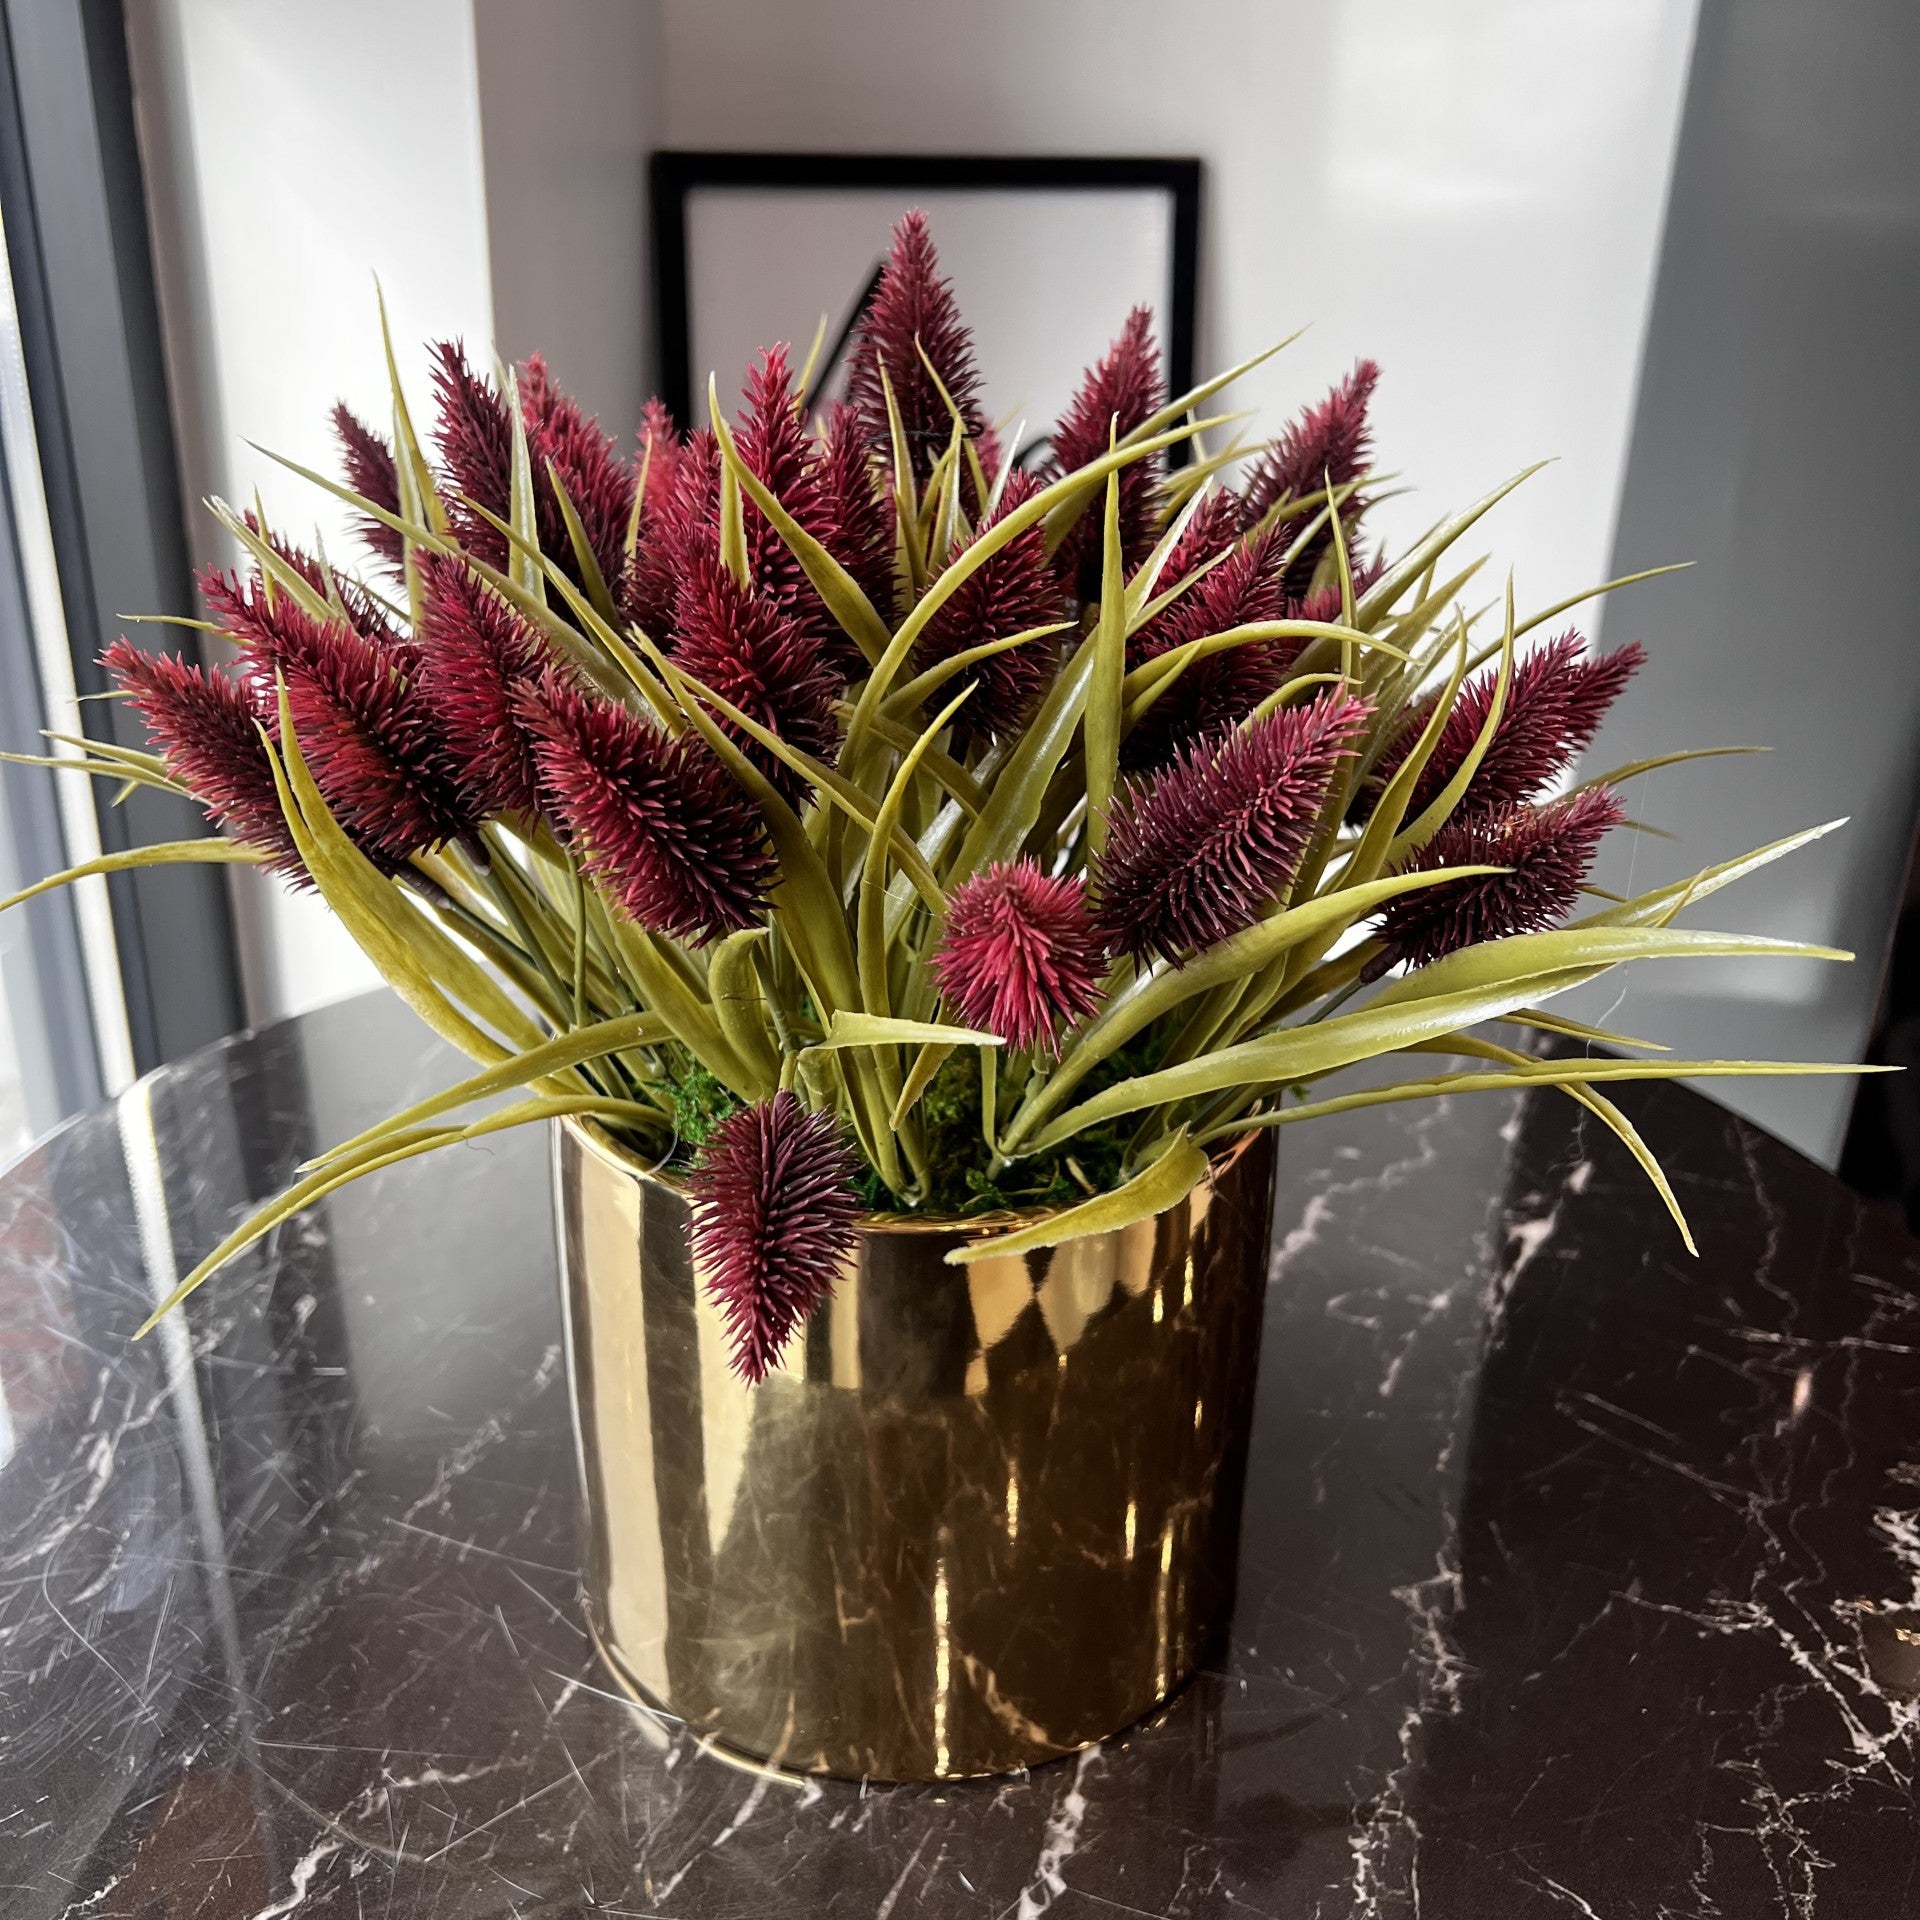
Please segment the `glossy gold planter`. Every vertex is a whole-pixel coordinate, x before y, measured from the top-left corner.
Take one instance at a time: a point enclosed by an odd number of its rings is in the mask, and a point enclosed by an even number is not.
[[[963,1228],[881,1221],[866,1226],[837,1288],[758,1389],[729,1372],[722,1318],[707,1300],[686,1247],[687,1201],[584,1124],[556,1130],[556,1186],[574,1404],[591,1530],[587,1601],[603,1650],[644,1693],[723,1746],[799,1770],[897,1781],[1013,1771],[1117,1732],[1180,1686],[1226,1623],[1232,1596],[1242,1484],[1264,1292],[1273,1163],[1272,1133],[1249,1135],[1186,1201],[1149,1223],[1034,1254],[947,1266]]]

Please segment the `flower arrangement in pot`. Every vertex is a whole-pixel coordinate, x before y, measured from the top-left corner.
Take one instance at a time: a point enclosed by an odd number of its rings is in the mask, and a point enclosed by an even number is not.
[[[1460,542],[1515,481],[1393,554],[1370,537],[1370,362],[1263,445],[1210,445],[1231,423],[1205,410],[1244,366],[1170,399],[1144,309],[1087,375],[1033,466],[982,412],[973,350],[921,215],[907,215],[852,347],[845,401],[821,408],[780,346],[751,369],[739,418],[684,435],[655,403],[629,461],[533,361],[484,377],[455,344],[434,349],[435,427],[422,438],[396,381],[390,439],[338,410],[347,481],[308,476],[355,507],[375,566],[360,578],[215,503],[251,567],[200,582],[236,667],[202,668],[118,642],[105,658],[156,750],[69,740],[60,764],[193,796],[222,835],[90,862],[86,873],[168,858],[252,861],[322,894],[397,991],[480,1070],[326,1155],[187,1274],[161,1312],[277,1223],[367,1172],[509,1127],[553,1121],[575,1395],[592,1523],[590,1617],[617,1669],[720,1741],[800,1767],[918,1778],[1016,1767],[1100,1737],[1155,1704],[1193,1668],[1228,1605],[1277,1128],[1359,1105],[1491,1088],[1560,1088],[1619,1137],[1687,1228],[1644,1143],[1601,1089],[1619,1079],[1838,1069],[1672,1059],[1549,1010],[1555,996],[1633,959],[1829,951],[1675,925],[1677,915],[1811,833],[1627,900],[1586,881],[1636,766],[1565,785],[1641,655],[1542,634],[1576,603],[1519,616],[1510,587],[1473,612]],[[1386,1059],[1399,1071],[1344,1090],[1333,1075]],[[1609,1049],[1541,1058],[1542,1035]]]

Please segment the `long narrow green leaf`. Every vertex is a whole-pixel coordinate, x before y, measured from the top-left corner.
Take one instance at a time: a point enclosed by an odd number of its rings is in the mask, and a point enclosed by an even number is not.
[[[967,1242],[944,1255],[948,1264],[964,1265],[991,1258],[1021,1254],[1095,1234],[1113,1232],[1151,1219],[1183,1200],[1209,1171],[1207,1154],[1181,1132],[1149,1167],[1119,1188],[997,1236]]]
[[[829,1051],[897,1044],[973,1045],[998,1048],[1005,1044],[1001,1037],[988,1031],[953,1025],[875,1016],[841,1009],[833,1014],[826,1037],[815,1044],[814,1051]]]
[[[425,910],[408,905],[392,882],[369,862],[335,821],[304,760],[283,687],[280,691],[280,740],[278,751],[262,733],[289,830],[311,878],[361,947],[396,991],[433,1029],[486,1066],[497,1064],[507,1053],[539,1045],[545,1036],[508,998],[493,977],[429,918]],[[462,1004],[495,1030],[490,1035],[459,1009]]]
[[[1070,629],[1074,622],[1060,621],[1025,629],[1012,635],[983,642],[942,659],[896,690],[883,709],[884,716],[904,720],[951,679],[996,656],[1024,644],[1040,641]]]
[[[753,1100],[770,1098],[780,1081],[780,1055],[769,1029],[769,1017],[758,971],[756,954],[770,936],[767,927],[757,926],[736,931],[718,944],[709,965],[708,982],[715,1018],[726,1041],[759,1081]]]
[[[1730,861],[1707,868],[1688,878],[1595,913],[1574,922],[1575,927],[1639,926],[1658,919],[1681,905],[1704,898],[1723,887],[1835,831],[1847,823],[1843,817],[1783,838]]]
[[[516,1055],[496,1067],[462,1081],[385,1118],[380,1123],[335,1145],[297,1170],[304,1174],[341,1162],[402,1133],[485,1098],[529,1084],[535,1085],[570,1067],[634,1047],[651,1044],[672,1037],[669,1023],[654,1013],[625,1015],[576,1029]],[[567,1091],[556,1086],[545,1090],[565,1098]]]
[[[540,553],[533,468],[524,413],[512,375],[502,368],[499,385],[511,416],[510,525],[516,539],[508,558],[508,573],[518,589],[545,605],[545,575],[539,563]]]
[[[555,463],[550,458],[547,463],[547,479],[563,518],[575,562],[588,599],[599,616],[611,627],[617,627],[620,617],[604,574],[579,515]]]
[[[622,1124],[657,1125],[659,1116],[638,1104],[590,1095],[535,1099],[511,1105],[462,1128],[423,1128],[416,1136],[393,1139],[378,1154],[348,1163],[332,1162],[286,1190],[231,1232],[166,1296],[136,1331],[135,1339],[143,1337],[215,1272],[286,1219],[362,1177],[423,1154],[521,1126],[569,1115],[611,1118]]]
[[[957,1051],[957,1045],[929,1042],[921,1046],[907,1075],[899,1098],[890,1117],[889,1126],[898,1131],[946,1061]]]
[[[13,764],[86,774],[92,778],[108,779],[137,786],[144,786],[191,799],[190,791],[178,782],[130,769],[120,761],[99,759],[79,754],[39,755],[0,751],[0,764]]]
[[[1235,1137],[1252,1129],[1296,1123],[1383,1104],[1469,1092],[1625,1081],[1725,1077],[1859,1075],[1896,1071],[1890,1067],[1844,1063],[1713,1061],[1584,1061],[1543,1063],[1535,1068],[1453,1074],[1374,1087],[1221,1123],[1196,1136],[1204,1144]]]
[[[265,856],[242,844],[211,836],[188,840],[154,844],[101,856],[47,877],[0,900],[0,912],[57,889],[91,877],[174,863],[258,864]]]
[[[1658,1053],[1669,1052],[1669,1048],[1661,1044],[1628,1036],[1561,1015],[1548,1013],[1535,1008],[1525,1008],[1506,1017],[1508,1023],[1562,1037],[1576,1039],[1590,1043]]]
[[[1771,749],[1755,746],[1730,746],[1672,752],[1629,762],[1582,781],[1569,791],[1577,794],[1599,786],[1616,786],[1647,772],[1669,766],[1703,759],[1768,753]]]
[[[1594,965],[1637,959],[1793,953],[1802,957],[1845,958],[1841,953],[1796,943],[1685,930],[1640,928],[1528,935],[1464,950],[1421,972],[1442,976],[1425,995],[1406,991],[1418,973],[1380,993],[1360,1011],[1254,1039],[1109,1087],[1063,1114],[1033,1138],[1031,1152],[1052,1148],[1085,1128],[1129,1112],[1235,1088],[1294,1083],[1424,1040],[1444,1037],[1561,991]]]
[[[1517,636],[1521,637],[1586,601],[1610,594],[1624,587],[1689,570],[1693,562],[1680,562],[1654,567],[1614,578],[1557,602],[1526,617],[1517,628]]]
[[[1849,961],[1853,956],[1844,950],[1769,937],[1667,927],[1624,926],[1590,922],[1565,928],[1481,943],[1456,952],[1385,985],[1371,1004],[1378,1006],[1400,1005],[1542,974],[1642,959],[1720,956],[1759,957],[1788,956],[1834,961]]]
[[[1530,466],[1433,531],[1384,573],[1362,596],[1356,608],[1356,623],[1364,626],[1386,614],[1409,585],[1419,580],[1431,564],[1492,508],[1550,463],[1543,461]]]
[[[1585,1080],[1561,1083],[1561,1090],[1606,1125],[1627,1147],[1672,1217],[1688,1253],[1697,1256],[1698,1249],[1687,1217],[1655,1155],[1634,1126],[1615,1104],[1592,1090]],[[1525,1068],[1539,1063],[1514,1050],[1471,1036],[1456,1036],[1448,1041],[1424,1042],[1409,1052],[1440,1052],[1497,1062],[1504,1066]]]
[[[421,447],[399,373],[383,291],[376,278],[376,299],[386,372],[388,377],[394,434],[394,454],[403,503],[411,492],[423,511],[423,523],[434,533],[446,533],[447,516],[435,490],[431,468]]]
[[[617,912],[608,913],[607,931],[623,966],[651,1011],[662,1017],[694,1058],[741,1099],[751,1101],[761,1078],[737,1054],[722,1033],[712,1006],[691,986],[657,938]]]
[[[1103,527],[1101,608],[1093,639],[1093,657],[1084,722],[1084,742],[1087,850],[1089,859],[1097,858],[1105,846],[1118,768],[1126,673],[1126,635],[1127,613],[1119,519],[1121,474],[1116,470],[1108,474]]]
[[[308,616],[324,624],[336,622],[339,617],[332,605],[278,550],[226,502],[216,497],[206,503],[215,517],[249,553],[273,591],[285,592]]]
[[[1095,643],[1089,635],[1054,682],[994,785],[990,800],[970,826],[947,876],[950,888],[989,865],[1014,858],[1037,822],[1049,786],[1076,732],[1087,695]]]
[[[1155,969],[1108,999],[1100,1015],[1070,1044],[1047,1082],[1030,1098],[1007,1131],[1007,1147],[1016,1147],[1099,1064],[1149,1026],[1200,995],[1247,978],[1303,942],[1328,933],[1336,936],[1407,892],[1499,869],[1454,868],[1397,876],[1345,891],[1325,894],[1264,919],[1243,932],[1202,951],[1183,967]]]
[[[901,816],[922,759],[976,689],[972,684],[962,690],[922,733],[905,754],[876,815],[860,882],[856,942],[862,1001],[866,1014],[885,1017],[891,1013],[887,974],[889,946],[885,934],[888,860]]]
[[[1414,821],[1395,835],[1387,858],[1394,863],[1423,848],[1447,822],[1461,802],[1491,746],[1504,717],[1514,671],[1515,622],[1512,583],[1509,578],[1506,597],[1506,619],[1498,672],[1487,714],[1471,748],[1442,789]]]

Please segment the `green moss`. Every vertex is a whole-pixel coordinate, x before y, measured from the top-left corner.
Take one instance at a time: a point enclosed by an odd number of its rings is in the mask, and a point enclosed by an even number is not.
[[[742,1104],[717,1078],[689,1054],[675,1048],[679,1058],[670,1068],[665,1090],[671,1102],[677,1134],[686,1147],[696,1149],[704,1144],[716,1127]]]
[[[929,1169],[928,1194],[916,1212],[962,1216],[1002,1210],[1068,1206],[1118,1184],[1125,1147],[1136,1126],[1132,1115],[1079,1135],[1060,1150],[1021,1159],[989,1176],[989,1153],[982,1133],[980,1065],[977,1055],[969,1048],[954,1055],[942,1068],[924,1094],[919,1112],[925,1135]],[[1084,1096],[1111,1082],[1147,1070],[1162,1043],[1155,1041],[1126,1048],[1087,1078],[1079,1092]],[[883,1191],[878,1203],[891,1211],[899,1202]],[[1007,1110],[1003,1091],[1002,1119]]]

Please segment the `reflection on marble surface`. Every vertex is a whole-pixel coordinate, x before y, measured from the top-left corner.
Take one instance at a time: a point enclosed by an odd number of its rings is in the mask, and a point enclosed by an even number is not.
[[[1799,1159],[1678,1088],[1625,1099],[1693,1213],[1704,1258],[1689,1262],[1625,1154],[1545,1093],[1352,1115],[1285,1137],[1233,1646],[1148,1724],[1073,1759],[1002,1781],[880,1790],[742,1772],[620,1696],[597,1666],[577,1609],[580,1536],[540,1136],[527,1134],[391,1171],[290,1227],[159,1336],[127,1344],[156,1291],[303,1156],[447,1077],[450,1063],[398,1007],[376,999],[314,1015],[195,1059],[43,1144],[0,1182],[0,1913],[100,1917],[364,1914],[970,1915],[1579,1916],[1892,1916],[1920,1909],[1914,1786],[1920,1695],[1920,1250]]]

